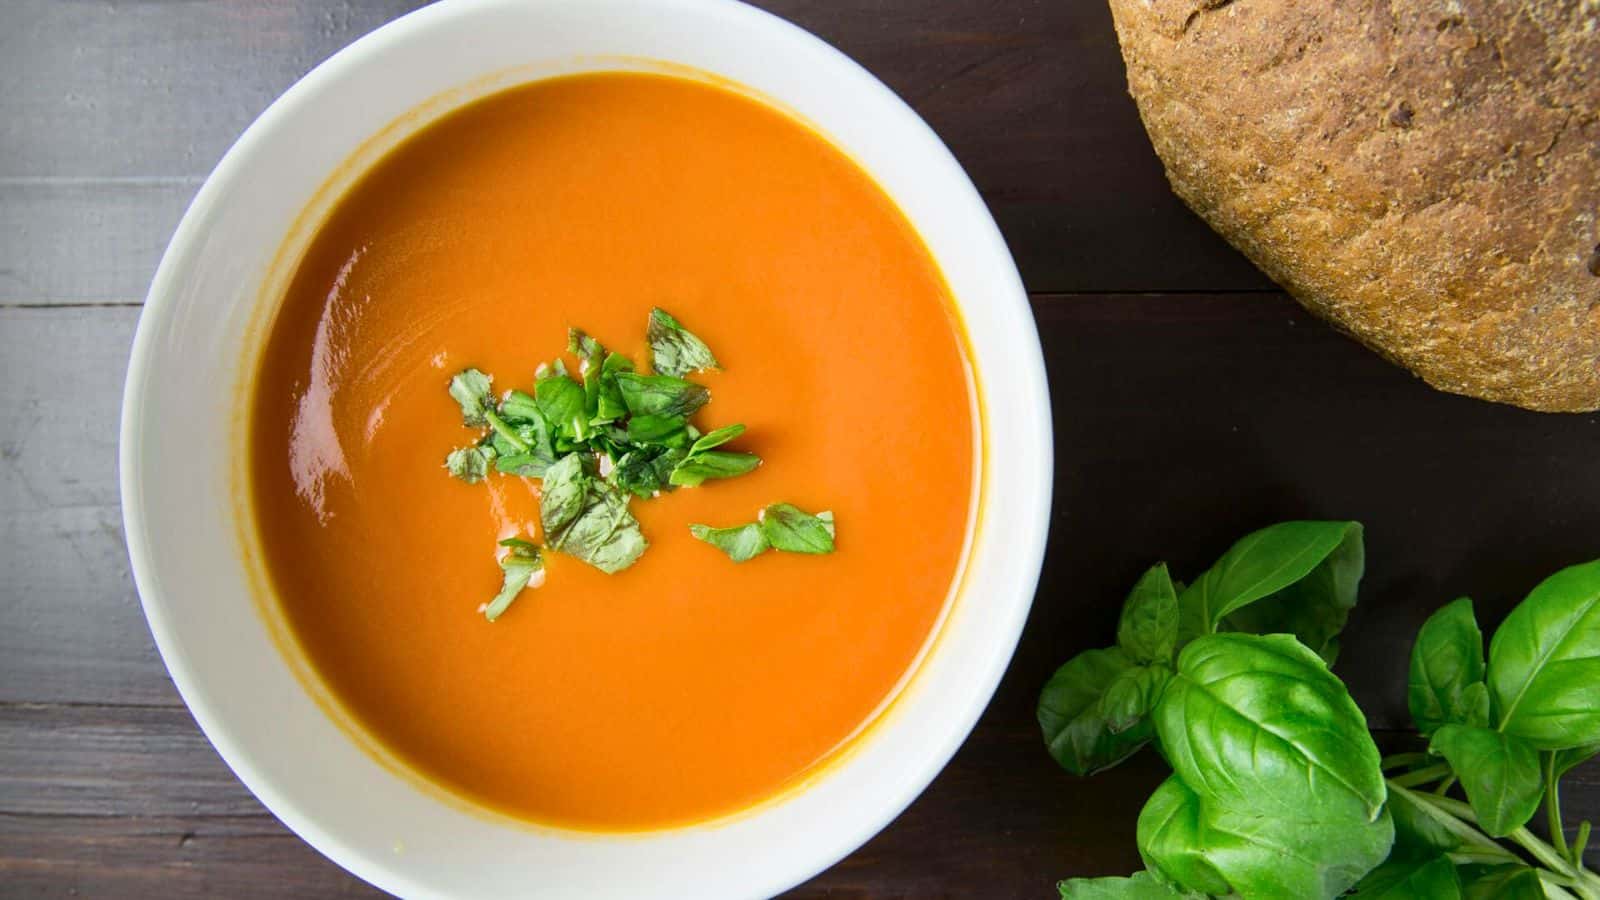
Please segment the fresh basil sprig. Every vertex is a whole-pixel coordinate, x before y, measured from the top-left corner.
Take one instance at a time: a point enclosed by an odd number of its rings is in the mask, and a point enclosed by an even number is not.
[[[1139,818],[1136,840],[1147,870],[1128,878],[1071,879],[1060,884],[1061,897],[1085,900],[1228,897],[1365,898],[1600,898],[1600,877],[1583,866],[1590,825],[1582,822],[1570,843],[1562,826],[1558,789],[1561,776],[1600,750],[1600,561],[1572,567],[1541,583],[1495,633],[1487,655],[1468,599],[1437,611],[1420,630],[1411,658],[1407,700],[1430,751],[1380,759],[1361,712],[1327,664],[1356,593],[1364,561],[1361,527],[1354,523],[1294,521],[1246,536],[1187,589],[1177,589],[1163,565],[1145,572],[1125,602],[1115,647],[1083,652],[1057,671],[1040,695],[1039,719],[1049,751],[1064,768],[1078,775],[1102,771],[1154,741],[1175,772],[1150,798]],[[1551,842],[1538,839],[1525,827],[1542,803],[1550,819]],[[1175,589],[1177,623],[1170,622]]]
[[[1139,679],[1143,694],[1160,694],[1160,674],[1171,669],[1177,650],[1199,637],[1221,631],[1282,632],[1294,633],[1320,653],[1330,656],[1337,646],[1334,639],[1354,604],[1364,558],[1361,527],[1357,522],[1287,522],[1245,536],[1185,590],[1178,591],[1165,565],[1157,565],[1143,575],[1125,603],[1116,654],[1102,654],[1076,667],[1069,661],[1046,686],[1039,701],[1039,720],[1052,753],[1061,765],[1074,774],[1087,775],[1114,765],[1146,743],[1152,732],[1128,720],[1126,701],[1107,697],[1114,684]]]

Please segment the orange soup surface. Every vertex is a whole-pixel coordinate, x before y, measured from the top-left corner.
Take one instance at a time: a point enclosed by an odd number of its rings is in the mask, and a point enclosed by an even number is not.
[[[864,171],[806,126],[757,101],[711,84],[660,75],[615,73],[553,79],[494,94],[431,125],[390,153],[341,198],[301,259],[270,330],[251,403],[251,496],[265,567],[289,628],[321,681],[361,728],[411,768],[460,795],[519,818],[589,830],[641,830],[705,820],[751,806],[793,784],[852,738],[884,704],[926,644],[958,574],[972,500],[973,426],[964,343],[939,271],[907,221]],[[537,539],[539,480],[496,474],[473,486],[447,476],[446,453],[476,440],[445,388],[451,376],[469,365],[495,375],[495,390],[532,387],[535,367],[564,351],[570,326],[646,366],[645,324],[652,306],[663,306],[712,347],[722,371],[689,376],[709,386],[713,400],[694,419],[703,430],[741,421],[750,429],[732,448],[764,457],[755,473],[631,502],[650,546],[634,567],[610,576],[572,557],[547,553],[546,581],[489,624],[479,610],[501,587],[495,541],[515,532]],[[691,536],[687,524],[737,525],[774,501],[836,513],[837,552],[816,556],[769,552],[741,565]]]

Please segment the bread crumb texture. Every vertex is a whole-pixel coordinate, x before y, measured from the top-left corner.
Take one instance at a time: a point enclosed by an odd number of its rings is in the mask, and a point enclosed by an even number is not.
[[[1133,97],[1175,191],[1210,224],[1302,303],[1440,389],[1548,412],[1600,409],[1600,0],[1390,0],[1386,3],[1303,3],[1292,0],[1110,0]]]

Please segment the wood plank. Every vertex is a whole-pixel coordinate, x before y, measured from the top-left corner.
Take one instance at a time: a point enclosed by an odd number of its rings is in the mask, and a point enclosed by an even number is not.
[[[0,479],[0,702],[112,702],[174,704],[179,702],[154,648],[133,588],[121,527],[116,452],[121,390],[137,308],[78,308],[74,309],[0,309]]]
[[[407,0],[362,0],[330,6],[319,2],[174,4],[161,2],[57,3],[50,0],[12,0],[0,16],[0,192],[0,225],[0,301],[55,302],[139,298],[188,193],[187,180],[206,175],[232,141],[273,98],[323,58],[413,5]],[[867,66],[916,107],[960,158],[992,207],[1031,289],[1045,291],[1257,290],[1271,284],[1172,197],[1126,93],[1121,63],[1105,4],[1007,0],[990,4],[929,4],[922,0],[772,0],[761,4],[821,35]],[[155,190],[147,180],[178,182]]]
[[[0,813],[0,876],[5,896],[35,898],[88,897],[124,898],[159,897],[168,900],[264,900],[268,898],[379,897],[388,896],[353,878],[265,814],[233,818],[69,817],[16,816]]]
[[[22,816],[112,817],[117,816],[209,818],[261,814],[264,810],[215,753],[184,707],[33,705],[0,705],[0,812]]]
[[[0,304],[71,304],[91,302],[134,303],[144,298],[164,248],[201,181],[199,177],[109,179],[52,178],[0,180]]]
[[[1121,600],[1142,570],[1162,558],[1186,581],[1220,555],[1235,538],[1271,522],[1294,518],[1348,518],[1365,522],[1368,558],[1361,599],[1345,633],[1347,647],[1359,647],[1360,664],[1338,667],[1376,728],[1409,727],[1402,691],[1410,642],[1430,611],[1459,596],[1472,595],[1487,631],[1541,579],[1563,567],[1596,558],[1600,521],[1600,414],[1554,416],[1439,393],[1323,325],[1286,300],[1258,297],[1150,296],[1035,303],[1049,371],[1057,452],[1052,533],[1038,594],[1021,648],[991,710],[1017,718],[1030,714],[1035,689],[1090,636],[1112,635]]]
[[[342,46],[420,3],[407,0],[370,0],[332,5],[308,0],[267,4],[238,0],[222,3],[111,2],[62,4],[53,0],[7,0],[0,35],[0,91],[7,113],[0,118],[0,176],[173,176],[206,174],[250,121],[295,80]]]
[[[168,896],[158,888],[169,878],[176,896],[232,895],[234,885],[251,897],[364,890],[288,833],[234,780],[182,710],[111,707],[0,707],[0,881],[53,896],[74,885],[92,896]],[[1134,821],[1142,800],[1167,773],[1158,756],[1147,752],[1119,768],[1088,779],[1072,778],[1054,767],[1032,722],[990,712],[956,757],[925,794],[892,825],[852,856],[794,892],[791,897],[1033,897],[1046,895],[1057,878],[1126,873],[1140,866],[1134,843]],[[1564,784],[1564,801],[1573,819],[1600,814],[1600,763],[1576,769]],[[1405,738],[1387,733],[1385,744]]]

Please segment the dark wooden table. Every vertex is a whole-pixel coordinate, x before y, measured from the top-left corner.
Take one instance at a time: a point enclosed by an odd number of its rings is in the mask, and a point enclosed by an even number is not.
[[[995,700],[965,747],[924,796],[861,851],[794,893],[798,897],[1050,897],[1058,877],[1134,870],[1133,817],[1161,773],[1149,758],[1088,781],[1069,778],[1045,754],[1032,719],[1035,692],[1059,662],[1110,637],[1119,600],[1139,571],[1159,557],[1192,574],[1248,529],[1289,517],[1358,518],[1368,525],[1369,573],[1339,669],[1379,729],[1404,731],[1404,656],[1414,629],[1434,606],[1469,592],[1492,624],[1544,574],[1600,554],[1600,415],[1549,417],[1436,393],[1309,317],[1171,197],[1127,94],[1108,12],[1098,0],[780,0],[764,4],[844,49],[902,94],[951,145],[995,211],[1031,292],[1052,381],[1058,455],[1051,548],[1027,633]],[[321,59],[410,7],[404,0],[225,2],[4,0],[0,20],[0,896],[307,897],[373,894],[288,832],[235,780],[195,727],[155,653],[134,593],[121,532],[115,456],[121,383],[142,295],[184,206],[230,142],[270,100]],[[1590,764],[1570,779],[1571,811],[1600,818],[1600,768]]]

